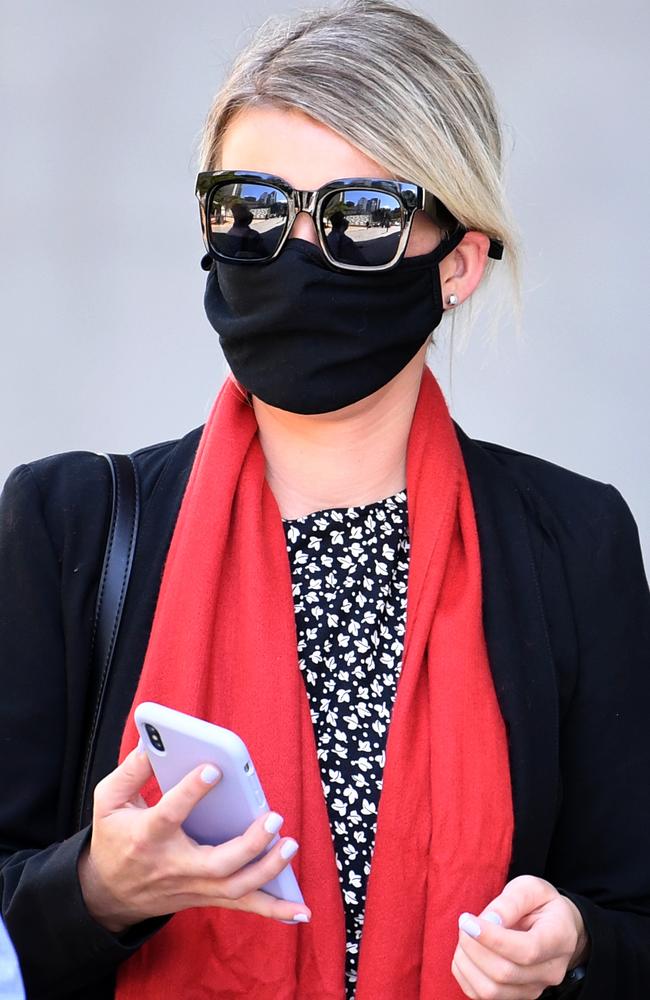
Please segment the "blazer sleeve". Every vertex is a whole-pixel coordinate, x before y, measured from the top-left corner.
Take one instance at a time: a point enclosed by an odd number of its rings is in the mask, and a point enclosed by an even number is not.
[[[585,526],[572,525],[574,537],[582,536],[582,545],[569,547],[565,562],[578,645],[578,669],[574,691],[561,725],[560,743],[562,798],[547,869],[547,878],[578,906],[592,941],[586,974],[578,993],[580,1000],[648,1000],[650,993],[650,600],[637,527],[625,500],[612,485],[600,488],[601,499],[597,515]]]
[[[90,827],[62,840],[59,789],[66,756],[65,728],[68,705],[64,631],[62,614],[61,563],[49,534],[38,486],[30,466],[20,466],[10,475],[0,498],[0,747],[0,891],[2,914],[20,960],[28,998],[58,997],[100,979],[136,950],[160,925],[160,921],[144,922],[121,936],[113,935],[95,922],[86,909],[77,875],[77,861],[90,833]]]

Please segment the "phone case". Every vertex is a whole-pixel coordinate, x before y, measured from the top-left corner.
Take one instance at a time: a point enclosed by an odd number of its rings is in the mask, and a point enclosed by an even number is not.
[[[185,832],[200,844],[217,845],[244,833],[253,820],[270,809],[245,744],[234,732],[153,702],[145,702],[136,707],[135,722],[155,775],[163,792],[174,786],[192,769],[202,763],[215,763],[224,775],[214,788],[196,805],[183,825]],[[287,865],[279,875],[260,888],[277,898],[299,903],[304,901],[291,865]],[[153,726],[160,736],[165,750],[157,749],[146,726]],[[277,833],[260,857],[281,838]]]

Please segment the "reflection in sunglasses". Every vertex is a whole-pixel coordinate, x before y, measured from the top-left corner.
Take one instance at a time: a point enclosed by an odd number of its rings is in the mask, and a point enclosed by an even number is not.
[[[373,265],[386,263],[396,255],[403,222],[403,213],[400,203],[394,196],[371,189],[347,190],[333,193],[320,204],[320,218],[327,248],[332,258],[345,263]],[[215,191],[211,204],[209,225],[216,249],[222,254],[231,258],[263,259],[273,255],[284,235],[288,217],[288,202],[285,193],[271,186],[257,183],[226,184]]]

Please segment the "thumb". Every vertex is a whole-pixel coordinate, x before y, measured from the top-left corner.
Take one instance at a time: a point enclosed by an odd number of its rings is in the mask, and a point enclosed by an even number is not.
[[[497,914],[500,918],[504,927],[513,928],[528,916],[558,895],[557,890],[551,883],[539,877],[528,875],[522,875],[516,877],[506,884],[500,895],[494,898],[479,915],[491,922],[496,922],[492,915]],[[527,921],[529,927],[533,922]]]
[[[137,747],[128,755],[120,765],[99,782],[95,789],[94,798],[94,808],[95,818],[100,818],[109,814],[117,809],[123,808],[127,803],[140,804],[138,800],[139,792],[153,773],[148,756],[139,743]]]

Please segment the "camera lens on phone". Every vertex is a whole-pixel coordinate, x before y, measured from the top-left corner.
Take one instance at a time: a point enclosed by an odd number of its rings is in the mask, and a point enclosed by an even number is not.
[[[152,744],[155,749],[164,753],[165,747],[161,737],[157,729],[152,724],[145,723],[145,728]]]

